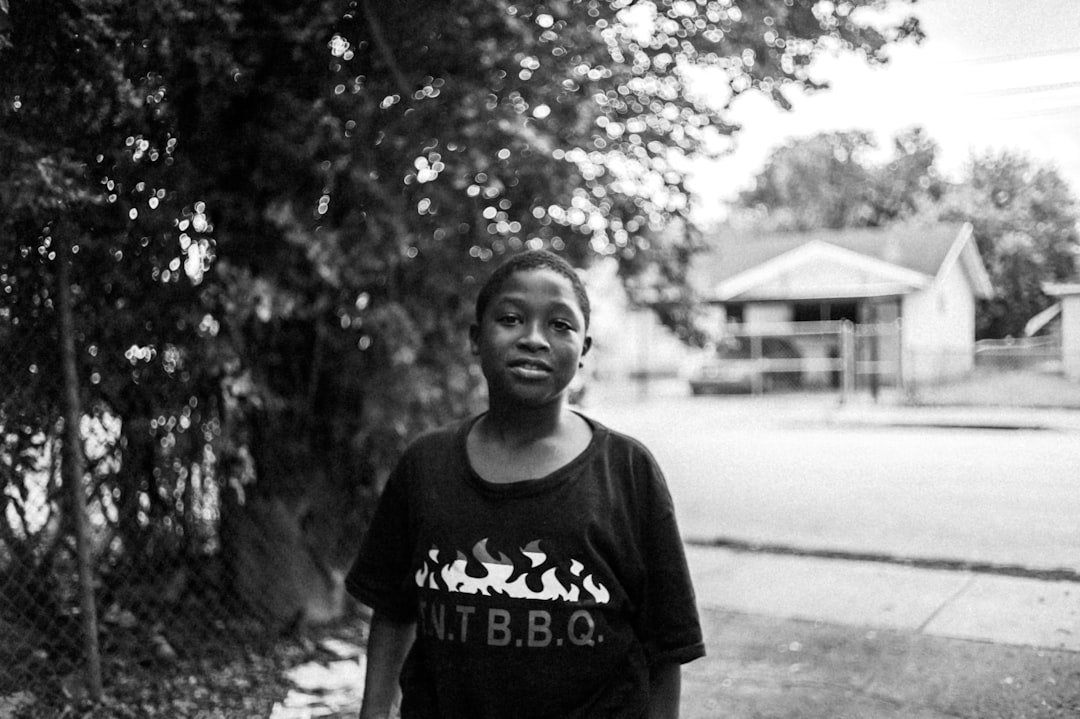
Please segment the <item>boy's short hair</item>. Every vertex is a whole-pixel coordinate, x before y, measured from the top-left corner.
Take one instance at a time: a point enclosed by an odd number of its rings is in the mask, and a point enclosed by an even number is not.
[[[477,323],[481,322],[485,311],[491,300],[510,276],[518,272],[542,269],[548,269],[564,276],[570,281],[584,318],[587,329],[590,319],[590,303],[585,285],[576,271],[563,257],[546,250],[531,250],[510,257],[492,273],[481,288],[476,301],[475,314]]]

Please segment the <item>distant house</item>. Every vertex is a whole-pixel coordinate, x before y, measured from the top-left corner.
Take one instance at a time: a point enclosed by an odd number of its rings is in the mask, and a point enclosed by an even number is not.
[[[1043,285],[1043,290],[1047,295],[1059,298],[1059,303],[1049,308],[1051,312],[1056,309],[1056,314],[1060,316],[1060,335],[1063,367],[1065,375],[1071,379],[1080,381],[1080,281],[1068,283],[1047,283]]]
[[[973,366],[976,299],[992,296],[991,283],[968,224],[903,224],[890,227],[804,233],[752,234],[729,232],[711,238],[712,250],[699,256],[692,268],[690,280],[702,301],[712,308],[716,330],[758,333],[795,333],[807,323],[833,323],[846,320],[849,327],[886,326],[897,328],[890,338],[874,345],[875,359],[891,361],[898,369],[894,380],[934,380],[962,374]],[[839,339],[822,334],[815,344],[801,341],[804,356],[837,357]]]

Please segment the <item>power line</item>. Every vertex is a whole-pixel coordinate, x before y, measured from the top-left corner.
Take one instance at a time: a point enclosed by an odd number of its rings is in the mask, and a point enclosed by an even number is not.
[[[1002,120],[1025,119],[1037,117],[1071,113],[1080,111],[1080,105],[1071,105],[1059,107],[1043,109],[997,116],[997,119]]]
[[[1075,54],[1080,54],[1080,46],[1069,47],[1003,55],[961,59],[952,62],[956,64],[990,64],[1016,61],[1036,58]]]
[[[994,97],[1054,91],[1076,87],[1080,87],[1080,81],[1068,81],[1059,83],[1040,85],[1021,86],[1017,87],[966,93],[972,97]]]

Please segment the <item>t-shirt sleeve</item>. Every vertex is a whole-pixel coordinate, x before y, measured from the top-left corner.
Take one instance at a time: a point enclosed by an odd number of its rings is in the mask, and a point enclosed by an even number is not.
[[[410,561],[413,547],[409,537],[409,509],[406,487],[406,461],[404,457],[391,474],[356,558],[345,580],[345,588],[351,595],[377,612],[397,621],[407,621],[414,617],[416,586],[410,580]]]
[[[640,629],[647,657],[651,665],[666,663],[685,663],[705,655],[705,648],[694,591],[670,492],[659,468],[650,456],[648,463],[649,479],[646,516],[643,532],[644,555],[647,576],[645,597],[642,609]]]

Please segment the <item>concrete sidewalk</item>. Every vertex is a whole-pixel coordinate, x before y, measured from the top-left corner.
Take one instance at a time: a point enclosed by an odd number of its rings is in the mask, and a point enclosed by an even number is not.
[[[841,625],[899,630],[936,636],[1080,652],[1080,583],[1042,580],[959,571],[910,568],[883,563],[764,554],[690,545],[686,548],[700,606],[780,618],[827,622]]]
[[[681,719],[1059,719],[1080,716],[1080,583],[1007,577],[968,572],[909,568],[880,563],[774,555],[691,545],[687,551],[698,594],[708,655],[684,667]]]

